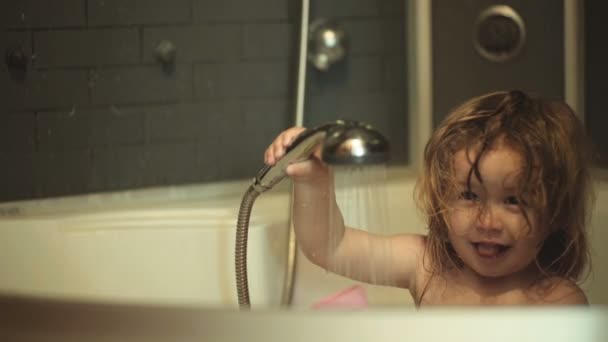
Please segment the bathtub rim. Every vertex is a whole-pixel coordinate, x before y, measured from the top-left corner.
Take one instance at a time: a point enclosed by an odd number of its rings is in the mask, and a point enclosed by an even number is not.
[[[0,295],[0,306],[6,309],[0,312],[0,335],[5,337],[28,336],[28,341],[41,341],[50,337],[79,336],[80,340],[95,341],[124,338],[136,341],[143,341],[152,337],[170,340],[189,340],[195,337],[228,341],[238,341],[255,336],[258,340],[287,339],[297,341],[310,339],[376,341],[383,336],[393,340],[397,337],[413,340],[429,340],[423,337],[449,336],[452,340],[467,337],[468,341],[487,341],[491,336],[493,341],[512,341],[515,336],[524,341],[536,341],[540,337],[547,339],[550,335],[552,341],[570,341],[574,333],[578,335],[577,341],[604,341],[608,336],[608,310],[604,307],[578,308],[548,307],[453,307],[429,308],[417,310],[413,308],[382,308],[362,310],[296,310],[274,309],[251,311],[240,311],[229,309],[214,309],[191,306],[127,305],[102,304],[82,301],[63,301]],[[444,326],[458,320],[450,329],[427,329],[432,326]],[[504,331],[507,321],[518,325],[518,329],[509,329],[508,334]],[[351,329],[355,321],[358,329]],[[470,329],[471,325],[479,328]]]

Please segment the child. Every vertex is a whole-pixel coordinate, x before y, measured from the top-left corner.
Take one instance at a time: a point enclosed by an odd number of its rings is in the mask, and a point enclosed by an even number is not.
[[[586,269],[588,254],[585,228],[591,203],[591,185],[587,144],[584,129],[569,106],[560,101],[531,97],[519,91],[490,93],[470,100],[453,110],[433,134],[425,149],[423,170],[416,187],[418,202],[427,218],[428,232],[426,236],[407,234],[392,236],[379,236],[345,226],[335,199],[331,170],[319,160],[319,152],[310,160],[290,165],[287,170],[294,183],[293,221],[299,244],[304,254],[315,264],[358,280],[408,288],[417,305],[450,304],[587,304],[586,296],[576,284]],[[295,127],[282,132],[265,152],[265,162],[271,166],[285,153],[285,149],[304,128]],[[391,253],[373,253],[373,246],[392,246]],[[390,276],[381,280],[371,276],[372,271]],[[327,239],[329,230],[338,235],[338,240]],[[344,269],[358,269],[355,273],[344,274]]]

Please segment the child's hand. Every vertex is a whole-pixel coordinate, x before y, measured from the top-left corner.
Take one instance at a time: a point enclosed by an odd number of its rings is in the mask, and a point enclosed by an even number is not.
[[[301,181],[314,179],[320,176],[326,176],[328,173],[328,167],[322,163],[320,159],[321,155],[321,150],[320,146],[315,151],[310,159],[290,165],[286,168],[287,175],[291,177],[294,181]],[[266,164],[272,166],[285,155],[286,150],[301,133],[306,130],[304,127],[293,127],[284,131],[280,134],[277,137],[265,151],[264,159]]]

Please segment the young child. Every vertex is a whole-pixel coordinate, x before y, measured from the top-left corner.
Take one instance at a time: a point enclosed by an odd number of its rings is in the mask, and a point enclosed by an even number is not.
[[[586,270],[588,259],[586,225],[592,199],[588,146],[584,130],[570,106],[560,101],[532,97],[518,91],[492,93],[471,99],[453,110],[433,134],[425,149],[423,171],[416,186],[417,200],[427,219],[428,232],[426,236],[407,234],[392,236],[379,236],[346,226],[335,200],[332,172],[319,158],[319,151],[310,160],[291,165],[286,169],[294,184],[293,221],[299,245],[306,256],[315,264],[358,280],[408,288],[417,305],[452,304],[560,304],[587,304],[586,296],[576,283]],[[284,154],[286,148],[304,128],[295,127],[282,132],[265,152],[265,162],[271,166]],[[392,246],[391,253],[374,253],[373,246]],[[329,230],[340,237],[334,241],[327,238]],[[371,276],[373,272],[390,275],[379,279]],[[345,269],[358,270],[345,275]]]

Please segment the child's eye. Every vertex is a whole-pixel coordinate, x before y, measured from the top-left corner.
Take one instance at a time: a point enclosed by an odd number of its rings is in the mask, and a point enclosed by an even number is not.
[[[518,197],[514,196],[510,196],[505,199],[505,203],[509,205],[519,205],[521,202]]]
[[[460,198],[465,200],[468,201],[477,201],[479,198],[474,192],[470,191],[464,191],[460,193]]]

